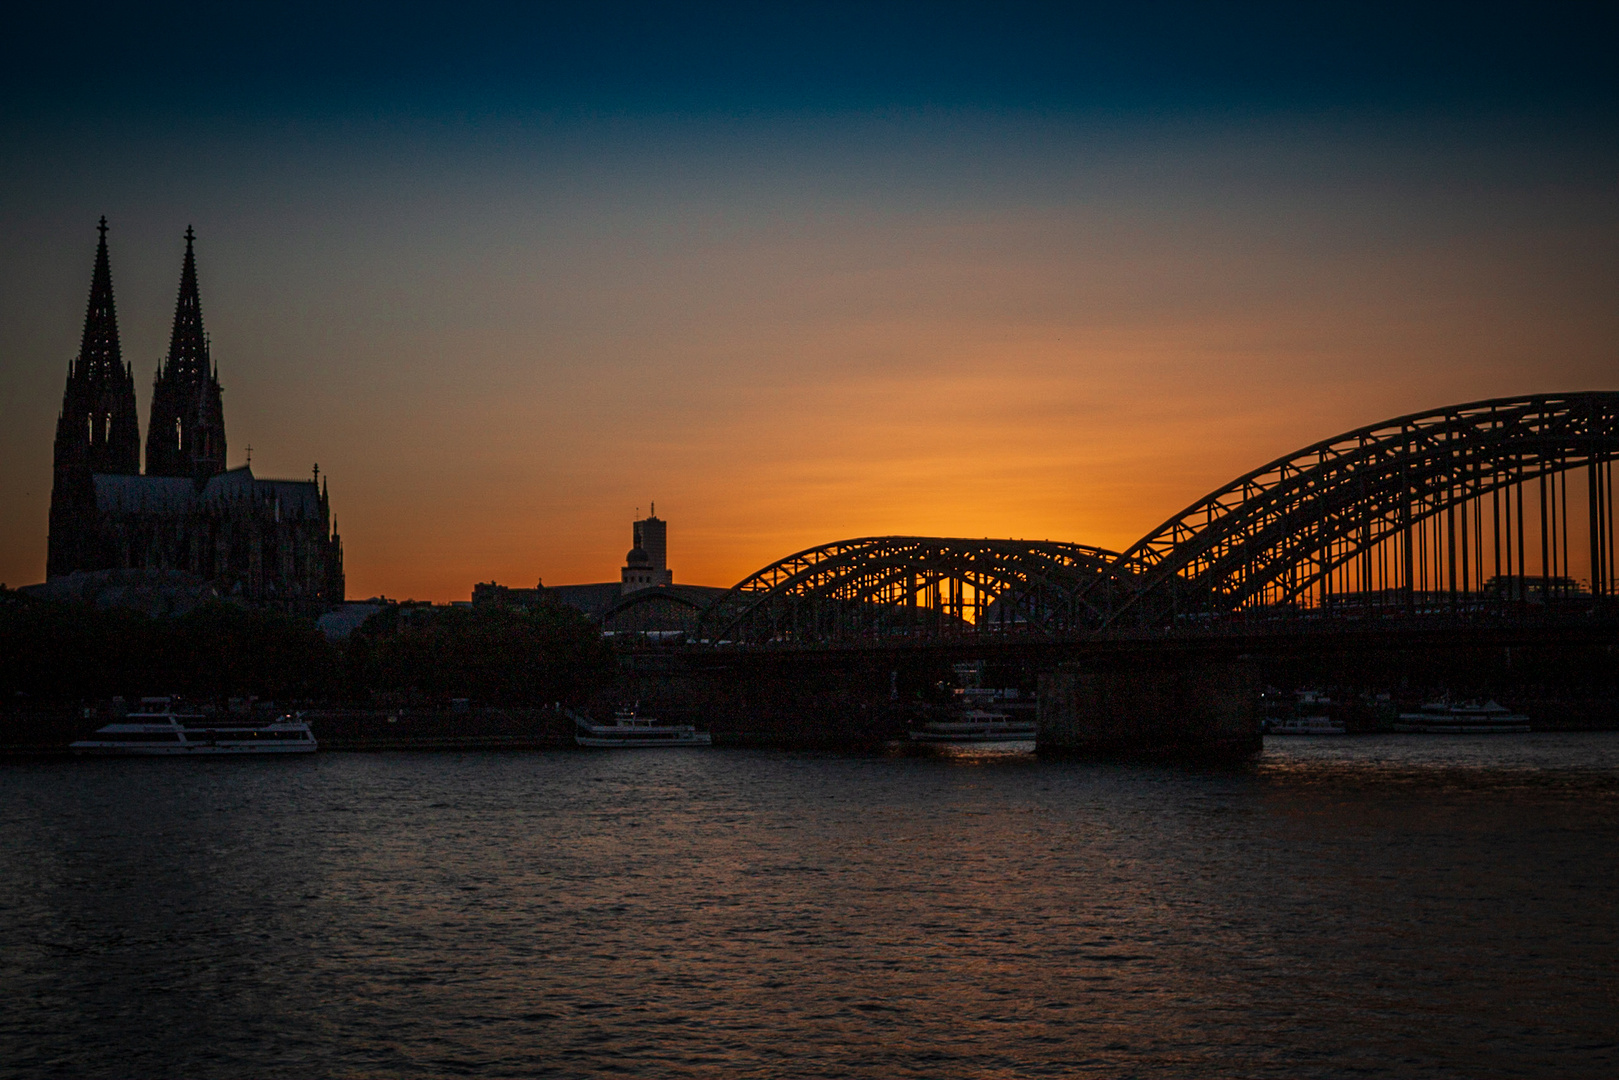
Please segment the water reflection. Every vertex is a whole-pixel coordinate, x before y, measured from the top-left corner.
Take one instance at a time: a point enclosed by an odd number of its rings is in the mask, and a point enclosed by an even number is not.
[[[931,757],[943,761],[963,765],[978,765],[1031,763],[1035,760],[1036,742],[1032,740],[985,743],[972,743],[894,744],[899,751],[921,757]]]

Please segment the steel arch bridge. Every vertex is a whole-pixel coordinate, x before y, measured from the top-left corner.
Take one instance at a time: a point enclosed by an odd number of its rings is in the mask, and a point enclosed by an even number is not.
[[[707,640],[758,643],[914,639],[1000,631],[1055,635],[1084,632],[1103,625],[1107,612],[1096,605],[1115,602],[1115,592],[1106,579],[1115,571],[1117,552],[1066,542],[889,536],[844,540],[801,551],[761,569],[720,597],[705,611],[698,634]]]
[[[706,607],[697,626],[700,639],[741,643],[876,642],[993,634],[1080,637],[1109,629],[1164,628],[1252,613],[1381,614],[1419,615],[1485,609],[1502,611],[1570,596],[1615,596],[1613,460],[1619,453],[1619,391],[1596,391],[1490,399],[1410,415],[1359,428],[1274,460],[1198,500],[1121,553],[1061,541],[871,536],[803,550],[755,572]],[[1589,593],[1581,594],[1570,567],[1577,560],[1587,571]],[[1584,536],[1571,543],[1570,507]],[[1583,471],[1571,500],[1568,479]]]
[[[1306,447],[1254,470],[1192,504],[1130,547],[1119,559],[1119,573],[1136,585],[1109,622],[1158,623],[1199,610],[1214,613],[1283,606],[1330,607],[1335,603],[1415,609],[1484,593],[1487,581],[1525,600],[1534,569],[1542,591],[1571,591],[1567,477],[1572,470],[1584,470],[1590,592],[1611,595],[1613,575],[1611,463],[1619,448],[1619,392],[1585,392],[1482,400],[1373,424]]]

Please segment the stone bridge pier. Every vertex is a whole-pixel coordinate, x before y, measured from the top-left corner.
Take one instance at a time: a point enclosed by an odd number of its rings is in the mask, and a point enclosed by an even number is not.
[[[1168,657],[1150,654],[1133,657],[1113,656],[1063,662],[1038,678],[1038,749],[1043,753],[1097,755],[1114,754],[1177,757],[1241,757],[1259,752],[1262,740],[1259,680],[1250,662],[1196,657]]]

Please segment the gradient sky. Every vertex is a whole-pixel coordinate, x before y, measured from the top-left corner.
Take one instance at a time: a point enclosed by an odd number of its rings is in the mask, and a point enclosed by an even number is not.
[[[186,225],[196,226],[203,309],[221,371],[233,465],[251,443],[259,476],[327,475],[345,544],[349,594],[462,600],[480,579],[520,584],[617,580],[634,514],[656,499],[677,581],[725,586],[788,552],[843,537],[890,533],[1068,539],[1120,548],[1230,477],[1314,440],[1401,413],[1516,392],[1619,388],[1619,83],[1615,18],[1588,7],[1159,6],[1131,13],[1038,5],[812,5],[773,15],[748,6],[587,5],[513,8],[467,5],[31,13],[11,22],[0,55],[0,580],[16,586],[43,578],[54,422],[83,319],[99,215],[106,214],[124,353],[136,366],[143,431],[157,359],[166,348]]]

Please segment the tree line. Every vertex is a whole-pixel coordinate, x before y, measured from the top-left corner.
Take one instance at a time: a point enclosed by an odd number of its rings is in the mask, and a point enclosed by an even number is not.
[[[223,602],[207,604],[176,618],[154,618],[133,611],[42,601],[0,587],[0,699],[9,704],[62,704],[176,693],[196,700],[241,697],[366,705],[395,703],[434,704],[458,697],[500,706],[581,700],[611,676],[612,657],[597,628],[576,610],[552,601],[531,608],[387,606],[341,642],[328,641],[312,620]]]

